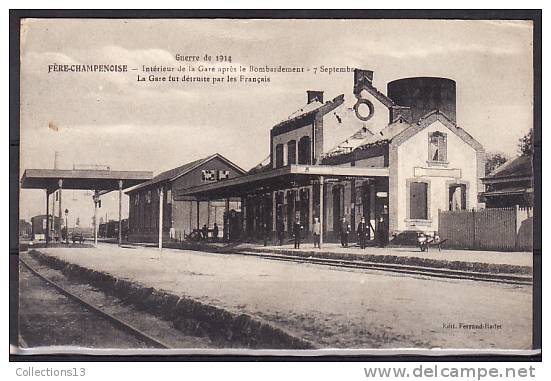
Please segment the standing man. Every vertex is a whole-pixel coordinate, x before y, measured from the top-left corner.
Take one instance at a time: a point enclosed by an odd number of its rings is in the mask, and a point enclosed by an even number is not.
[[[201,233],[203,240],[206,241],[208,240],[208,228],[206,224],[204,224],[202,228]]]
[[[361,220],[357,228],[357,232],[359,239],[360,246],[361,250],[366,248],[366,244],[367,238],[369,235],[369,227],[366,223],[364,217],[361,217]]]
[[[277,235],[279,243],[279,246],[282,246],[283,244],[284,239],[285,229],[283,222],[284,221],[280,219],[277,223]]]
[[[340,231],[341,241],[341,246],[344,247],[348,247],[349,233],[350,235],[351,229],[351,228],[347,221],[345,217],[343,217],[341,223]]]
[[[321,248],[320,244],[321,224],[318,218],[316,217],[315,216],[314,221],[312,228],[312,231],[314,243],[314,248],[319,247],[317,248]]]
[[[216,225],[216,221],[213,226],[213,238],[214,242],[217,242],[219,233],[219,229],[217,223]]]
[[[377,231],[376,229],[378,246],[380,247],[384,247],[387,245],[388,241],[388,226],[387,226],[385,218],[382,216],[378,218],[377,225]]]
[[[301,238],[301,232],[303,228],[300,222],[299,218],[297,218],[293,226],[294,243],[294,247],[295,249],[299,249],[300,248]]]

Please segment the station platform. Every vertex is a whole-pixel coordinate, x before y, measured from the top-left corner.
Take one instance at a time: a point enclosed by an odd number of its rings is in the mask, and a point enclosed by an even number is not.
[[[531,275],[533,270],[533,254],[529,252],[510,252],[475,250],[464,250],[431,248],[423,253],[418,247],[396,247],[388,246],[383,248],[372,246],[362,249],[354,243],[345,248],[337,243],[325,243],[321,249],[314,248],[312,243],[302,243],[300,249],[295,249],[293,244],[275,245],[265,246],[261,243],[186,242],[166,242],[163,247],[172,248],[227,253],[244,253],[249,252],[279,254],[291,256],[361,261],[379,263],[398,264],[431,268],[445,268],[457,270],[500,273],[522,274]],[[135,245],[152,247],[156,244],[148,243],[134,244]]]
[[[298,339],[311,343],[313,348],[445,348],[530,349],[531,342],[532,287],[528,286],[404,275],[390,272],[344,270],[310,264],[267,260],[252,256],[177,249],[162,249],[134,246],[120,246],[104,243],[95,248],[37,248],[39,255],[61,261],[69,272],[77,266],[87,269],[85,273],[100,273],[116,279],[190,299],[203,306],[213,306],[236,316],[246,316],[279,329]],[[518,253],[509,257],[521,263],[530,264]],[[480,325],[480,329],[461,329],[459,324]],[[381,248],[407,256],[409,252]],[[444,251],[430,255],[453,255]],[[344,252],[355,252],[356,248],[347,248]],[[500,253],[504,258],[512,253]],[[295,250],[286,247],[277,250]],[[208,317],[221,315],[216,312]]]

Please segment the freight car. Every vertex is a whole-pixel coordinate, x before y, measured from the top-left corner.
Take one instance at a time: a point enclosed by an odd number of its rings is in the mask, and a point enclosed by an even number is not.
[[[99,224],[98,231],[98,237],[103,238],[118,238],[119,222],[115,220],[111,220],[107,222]],[[124,239],[128,233],[128,219],[121,220],[122,230],[122,236]]]
[[[31,218],[32,234],[32,240],[46,240],[47,220],[48,216],[44,215],[38,215]],[[52,217],[50,214],[49,219],[50,239],[55,239],[56,236],[61,229],[62,219],[56,216]]]

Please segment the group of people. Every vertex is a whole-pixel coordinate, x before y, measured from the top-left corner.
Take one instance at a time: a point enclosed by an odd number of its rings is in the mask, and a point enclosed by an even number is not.
[[[358,242],[361,248],[363,249],[367,247],[367,243],[370,238],[370,230],[374,230],[370,222],[366,222],[365,217],[361,217],[360,223],[358,225],[356,231],[358,238]],[[342,247],[348,247],[349,243],[349,237],[351,233],[351,226],[344,216],[341,221],[340,230],[340,239]]]
[[[384,245],[385,241],[382,236],[387,235],[383,225],[384,221],[382,218],[379,224],[379,229],[375,230],[370,221],[366,221],[365,217],[362,217],[356,229],[356,233],[358,237],[358,242],[361,249],[365,249],[370,238],[370,233],[372,230],[380,245]],[[348,247],[350,235],[352,231],[351,226],[343,216],[340,226],[340,241],[342,247]],[[301,244],[304,228],[297,217],[293,225],[292,231],[294,242],[294,248],[299,249]],[[319,218],[315,217],[312,226],[312,235],[314,248],[321,248],[321,240],[320,240],[322,228]],[[276,228],[277,235],[280,247],[282,245],[285,237],[285,227],[283,221],[278,221]],[[265,228],[266,232],[264,242],[265,247],[268,241],[268,228],[266,224]]]
[[[204,224],[200,231],[200,236],[201,240],[206,241],[208,240],[208,236],[209,230],[208,225]],[[217,241],[219,234],[219,228],[217,224],[218,223],[214,223],[212,231],[212,236],[214,241]]]

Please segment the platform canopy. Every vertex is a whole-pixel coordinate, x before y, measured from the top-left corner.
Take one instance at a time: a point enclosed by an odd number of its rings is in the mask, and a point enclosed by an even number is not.
[[[300,186],[309,185],[323,177],[325,181],[337,180],[342,179],[388,177],[389,173],[388,167],[362,167],[319,165],[304,165],[294,164],[261,172],[253,173],[224,180],[191,188],[184,189],[175,195],[175,200],[184,200],[190,196],[199,199],[212,200],[221,198],[238,197],[250,192],[257,190],[263,190],[270,191],[284,189],[290,186]]]
[[[62,189],[87,190],[96,190],[105,193],[119,189],[119,181],[122,181],[122,189],[128,188],[149,180],[153,177],[153,173],[149,171],[124,171],[102,170],[72,170],[50,169],[26,169],[21,179],[21,188],[26,189],[44,189],[51,191],[59,188],[59,180],[62,180]]]

